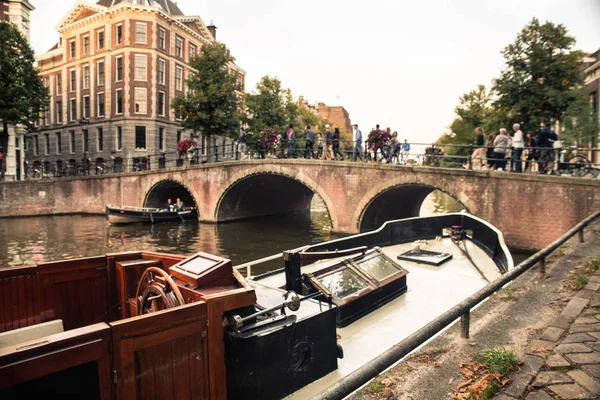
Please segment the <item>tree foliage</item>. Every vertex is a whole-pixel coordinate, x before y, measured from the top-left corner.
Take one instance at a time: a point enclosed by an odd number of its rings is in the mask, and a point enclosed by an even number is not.
[[[257,84],[255,93],[247,93],[245,97],[246,113],[246,121],[249,131],[255,133],[260,133],[266,128],[272,128],[280,131],[284,130],[286,125],[294,121],[297,114],[297,106],[293,101],[290,89],[283,89],[281,82],[278,78],[273,78],[265,75]]]
[[[575,145],[578,147],[595,147],[597,143],[597,138],[600,131],[600,125],[596,114],[594,113],[588,96],[583,89],[576,92],[578,95],[567,110],[565,116],[562,120],[562,131],[560,137],[562,141],[569,145]]]
[[[35,120],[39,118],[40,113],[48,104],[48,91],[43,85],[40,77],[34,66],[34,53],[27,40],[13,23],[5,21],[0,21],[0,74],[0,120],[4,126],[0,134],[0,143],[4,158],[8,143],[8,126],[22,124],[30,130],[34,129],[33,124]],[[0,177],[3,178],[6,170],[5,162],[2,162]]]
[[[177,117],[181,119],[182,126],[207,136],[208,143],[212,143],[211,138],[215,135],[237,137],[237,131],[240,125],[239,112],[240,100],[236,92],[238,88],[234,75],[228,71],[228,65],[234,61],[225,45],[220,43],[213,42],[202,46],[200,54],[192,59],[191,65],[195,72],[187,79],[188,91],[186,95],[177,97],[173,100],[171,106]],[[208,146],[209,151],[207,152],[209,160],[212,146]]]
[[[566,28],[560,24],[556,25],[550,22],[540,23],[535,17],[517,36],[516,40],[502,51],[506,65],[499,78],[494,80],[494,89],[498,97],[494,104],[512,120],[520,122],[528,129],[536,130],[543,122],[560,120],[577,96],[573,89],[582,84],[583,78],[580,67],[580,61],[583,53],[573,50],[575,39],[569,35]]]

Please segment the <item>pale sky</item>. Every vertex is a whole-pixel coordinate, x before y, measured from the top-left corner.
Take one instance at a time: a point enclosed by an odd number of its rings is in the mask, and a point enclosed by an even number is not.
[[[302,95],[311,102],[323,101],[329,105],[344,105],[353,123],[358,123],[365,133],[376,124],[397,130],[401,139],[407,138],[411,142],[432,142],[444,132],[453,119],[459,96],[481,84],[490,85],[493,78],[498,76],[503,64],[502,49],[514,40],[523,26],[534,17],[564,24],[577,41],[577,48],[590,53],[600,48],[600,0],[289,0],[178,0],[178,5],[186,15],[199,15],[207,25],[212,21],[218,27],[217,39],[229,47],[238,65],[246,71],[247,91],[254,90],[256,82],[264,75],[277,76],[296,96]],[[31,18],[31,41],[36,54],[43,53],[56,43],[58,35],[54,28],[76,1],[72,0],[29,0],[36,8]]]

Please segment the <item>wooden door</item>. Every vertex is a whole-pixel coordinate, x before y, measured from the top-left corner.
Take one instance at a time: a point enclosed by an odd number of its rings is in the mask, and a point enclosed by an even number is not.
[[[110,323],[112,329],[114,377],[116,381],[115,391],[117,400],[138,399],[209,399],[208,384],[209,380],[207,342],[207,311],[205,302],[198,302],[171,309]]]

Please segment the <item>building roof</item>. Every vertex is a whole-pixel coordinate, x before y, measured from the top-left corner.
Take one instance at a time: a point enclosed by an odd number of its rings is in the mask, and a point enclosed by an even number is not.
[[[177,5],[177,4],[170,0],[99,0],[96,4],[106,7],[110,7],[122,3],[130,3],[143,5],[150,6],[154,6],[158,7],[162,10],[167,14],[173,16],[180,16],[184,15]]]

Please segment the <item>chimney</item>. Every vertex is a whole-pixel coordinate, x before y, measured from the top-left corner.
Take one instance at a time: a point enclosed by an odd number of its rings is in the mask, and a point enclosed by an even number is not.
[[[211,24],[207,26],[207,28],[210,32],[215,40],[216,40],[216,30],[217,28],[214,24],[212,20],[211,19]]]

